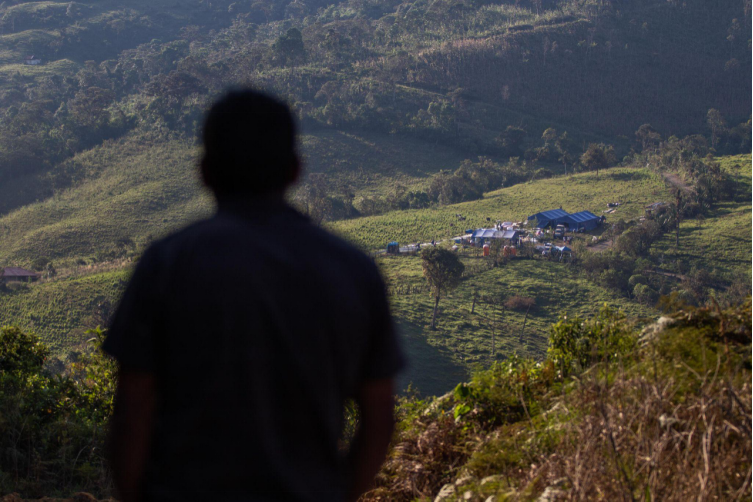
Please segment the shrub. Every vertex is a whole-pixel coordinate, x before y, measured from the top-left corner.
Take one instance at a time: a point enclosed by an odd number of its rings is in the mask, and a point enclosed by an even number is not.
[[[8,376],[27,375],[38,373],[41,369],[49,353],[48,349],[41,343],[35,335],[25,333],[16,327],[2,327],[0,331],[0,375]]]
[[[112,398],[115,384],[114,363],[100,355],[96,348],[103,336],[100,329],[95,332],[95,350],[84,355],[78,364],[65,369],[68,375],[51,375],[42,369],[49,350],[32,334],[25,333],[13,326],[0,329],[0,409],[3,415],[0,424],[0,469],[0,493],[19,492],[24,495],[36,498],[42,496],[86,490],[105,496],[111,492],[109,471],[103,456],[106,423],[112,411]]]
[[[523,311],[536,306],[535,299],[529,297],[519,296],[516,295],[510,298],[505,301],[504,306],[509,309]]]
[[[570,319],[563,317],[551,328],[547,357],[552,361],[562,377],[579,372],[598,361],[608,361],[624,357],[631,353],[636,343],[636,338],[631,332],[631,327],[621,312],[617,312],[605,305],[594,319],[585,321],[577,317]]]
[[[637,285],[648,284],[648,280],[645,276],[640,274],[636,274],[636,275],[631,276],[628,281],[628,285],[632,287],[634,287]]]
[[[656,291],[649,286],[642,283],[640,283],[635,285],[633,292],[634,297],[642,304],[652,304],[656,302],[658,295]]]

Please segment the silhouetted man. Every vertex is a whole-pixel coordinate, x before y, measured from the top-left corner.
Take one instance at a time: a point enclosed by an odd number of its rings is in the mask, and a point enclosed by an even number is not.
[[[112,464],[118,489],[124,500],[353,501],[369,487],[384,457],[393,429],[393,377],[404,363],[390,319],[382,281],[375,265],[352,246],[316,227],[284,202],[284,192],[299,176],[294,122],[286,105],[254,91],[231,92],[210,109],[203,131],[204,154],[200,168],[205,183],[217,195],[218,213],[156,243],[144,253],[114,317],[104,348],[119,361],[120,371],[111,436]],[[360,409],[360,428],[346,457],[337,449],[343,426],[344,401],[354,397]]]

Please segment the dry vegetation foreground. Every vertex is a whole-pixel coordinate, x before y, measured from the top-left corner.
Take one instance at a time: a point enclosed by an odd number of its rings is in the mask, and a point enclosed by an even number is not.
[[[406,400],[400,408],[403,419],[390,457],[379,478],[379,488],[366,495],[367,500],[503,501],[552,500],[749,500],[751,496],[751,312],[749,304],[729,310],[684,308],[637,333],[617,312],[605,310],[594,320],[563,319],[553,327],[545,363],[512,359],[476,375],[471,383],[458,385],[454,392],[430,401]]]

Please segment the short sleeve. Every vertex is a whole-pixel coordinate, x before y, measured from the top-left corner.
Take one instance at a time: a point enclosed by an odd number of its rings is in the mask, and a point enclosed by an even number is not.
[[[156,349],[161,331],[163,309],[159,283],[161,274],[154,247],[144,253],[137,266],[111,321],[107,336],[102,347],[104,351],[114,357],[121,365],[134,369],[149,371],[156,371]]]
[[[374,266],[371,287],[369,292],[371,312],[371,319],[368,348],[363,374],[363,380],[371,380],[389,378],[393,377],[406,366],[406,360],[401,348],[397,333],[390,312],[384,284],[378,271]]]

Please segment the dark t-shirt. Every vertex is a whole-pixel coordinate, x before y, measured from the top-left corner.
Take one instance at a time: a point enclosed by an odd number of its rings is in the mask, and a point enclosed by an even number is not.
[[[215,217],[193,225],[151,246],[144,254],[114,316],[104,349],[126,367],[151,371],[157,376],[159,396],[155,437],[147,470],[146,489],[149,500],[337,501],[344,498],[346,467],[337,447],[343,425],[343,404],[367,380],[393,377],[404,364],[390,317],[382,280],[373,262],[352,246],[309,223],[307,219],[283,204],[233,201],[223,204]]]

